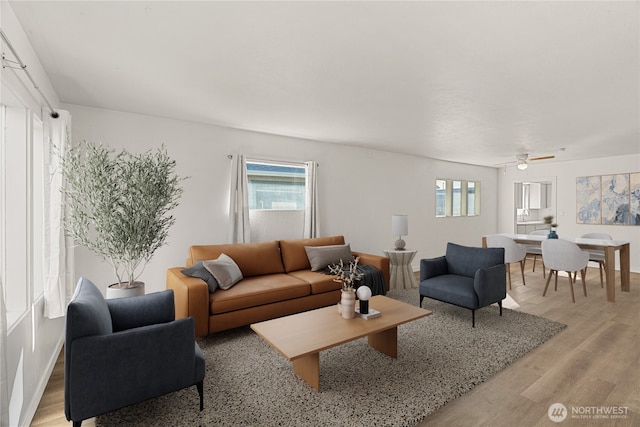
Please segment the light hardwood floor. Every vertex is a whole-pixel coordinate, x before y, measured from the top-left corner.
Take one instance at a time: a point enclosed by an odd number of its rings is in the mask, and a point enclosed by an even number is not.
[[[605,290],[600,287],[597,267],[589,269],[587,277],[588,297],[584,298],[580,281],[575,285],[576,303],[572,303],[567,277],[560,277],[558,291],[554,292],[552,283],[546,297],[542,297],[545,282],[538,264],[534,273],[528,261],[526,273],[526,286],[523,286],[518,265],[512,266],[513,289],[509,293],[521,306],[521,311],[545,317],[569,325],[565,330],[470,392],[443,407],[420,423],[418,427],[433,426],[489,426],[493,427],[566,426],[590,427],[595,426],[640,426],[640,273],[631,273],[631,292],[620,292],[620,287],[616,285],[616,303],[606,303]],[[63,368],[60,356],[31,426],[68,426],[63,411]],[[626,407],[626,418],[614,419],[591,418],[587,419],[572,418],[572,410],[587,411],[606,411],[614,408]],[[546,413],[552,403],[563,403],[569,411],[568,418],[560,423],[552,422]],[[95,426],[93,419],[83,422],[83,426]]]

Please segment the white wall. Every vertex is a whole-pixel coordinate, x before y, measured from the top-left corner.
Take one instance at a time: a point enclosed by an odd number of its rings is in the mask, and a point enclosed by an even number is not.
[[[296,161],[314,160],[319,163],[319,196],[322,207],[320,217],[322,235],[343,234],[354,250],[383,255],[383,250],[391,248],[397,236],[391,236],[391,216],[395,213],[409,214],[409,235],[405,237],[408,247],[419,251],[413,263],[414,268],[419,269],[419,258],[443,255],[447,241],[479,246],[483,234],[495,232],[497,226],[496,169],[465,165],[328,143],[297,139],[174,120],[97,109],[73,105],[64,105],[73,115],[73,141],[86,139],[107,144],[115,148],[141,152],[165,144],[170,155],[176,160],[178,174],[189,176],[180,205],[174,212],[177,221],[171,230],[167,245],[159,250],[141,277],[150,292],[164,289],[166,268],[184,265],[189,245],[226,243],[229,181],[231,163],[226,154],[242,153],[250,157]],[[482,211],[480,216],[472,218],[435,218],[435,177],[482,181]],[[76,252],[76,274],[88,277],[103,289],[115,281],[107,265],[80,247]]]
[[[540,163],[532,162],[527,170],[519,171],[514,167],[508,168],[506,174],[499,173],[498,191],[499,197],[498,228],[499,232],[513,232],[514,196],[514,182],[523,180],[534,181],[543,181],[547,178],[554,177],[557,184],[555,192],[556,220],[559,226],[558,233],[560,237],[566,236],[577,237],[590,232],[601,232],[609,234],[615,239],[630,241],[630,251],[631,271],[640,273],[640,226],[606,225],[598,225],[576,224],[576,178],[585,176],[640,172],[640,154],[577,161]]]

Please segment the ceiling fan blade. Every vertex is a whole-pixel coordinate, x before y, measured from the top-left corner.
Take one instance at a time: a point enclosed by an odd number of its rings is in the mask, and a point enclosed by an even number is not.
[[[533,161],[537,160],[541,160],[552,159],[556,157],[553,155],[547,155],[549,156],[545,156],[529,158],[528,160]]]

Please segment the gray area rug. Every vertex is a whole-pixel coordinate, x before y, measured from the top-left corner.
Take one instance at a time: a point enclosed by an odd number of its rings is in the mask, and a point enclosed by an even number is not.
[[[423,307],[433,311],[433,315],[398,327],[398,359],[393,359],[370,348],[365,338],[322,352],[320,356],[320,392],[316,392],[295,374],[290,363],[247,327],[216,334],[198,341],[206,357],[205,410],[199,413],[197,389],[193,387],[98,417],[97,426],[133,425],[138,426],[412,426],[442,406],[472,389],[561,331],[566,326],[540,317],[505,309],[501,318],[496,305],[476,311],[476,328],[471,328],[471,311],[425,298]],[[387,296],[417,305],[418,289],[391,291]]]

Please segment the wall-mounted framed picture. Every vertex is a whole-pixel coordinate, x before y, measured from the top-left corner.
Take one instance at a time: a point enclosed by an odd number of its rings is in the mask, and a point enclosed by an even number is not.
[[[631,173],[630,176],[630,220],[631,225],[640,225],[640,173]]]
[[[587,177],[578,177],[576,181],[576,201],[577,223],[586,224],[601,224],[602,220],[601,211],[601,181],[600,176],[589,176]]]
[[[590,176],[576,178],[576,223],[581,224],[631,225],[640,225],[640,172],[632,173]]]

